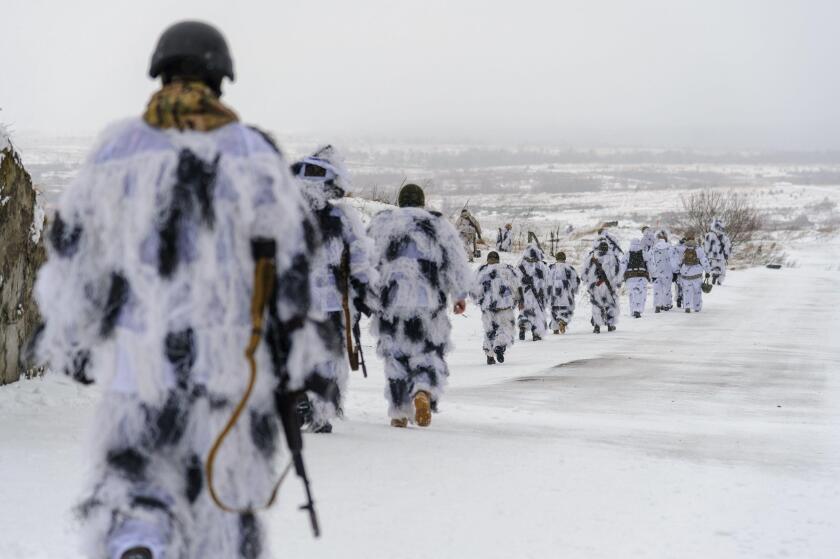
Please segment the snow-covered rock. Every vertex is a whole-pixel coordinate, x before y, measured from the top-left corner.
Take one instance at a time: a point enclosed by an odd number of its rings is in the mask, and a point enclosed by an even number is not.
[[[32,291],[37,270],[46,257],[41,235],[45,220],[44,210],[38,204],[32,182],[10,140],[6,129],[0,125],[0,279],[0,362],[0,385],[16,381],[20,376],[19,357],[22,349],[38,324],[39,318]]]

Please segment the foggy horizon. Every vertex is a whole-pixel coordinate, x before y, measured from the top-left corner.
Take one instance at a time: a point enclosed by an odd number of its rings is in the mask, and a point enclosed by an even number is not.
[[[157,84],[147,76],[149,58],[160,33],[175,20],[197,19],[213,23],[224,32],[233,54],[237,80],[224,85],[224,99],[243,119],[280,135],[315,137],[328,141],[351,139],[511,145],[548,145],[575,148],[619,147],[712,150],[840,150],[840,78],[833,67],[840,40],[833,28],[840,8],[828,2],[713,1],[688,5],[656,0],[637,2],[546,2],[526,0],[508,8],[467,1],[449,3],[437,0],[418,6],[368,0],[312,4],[301,1],[234,7],[216,2],[147,3],[137,6],[90,0],[67,5],[37,1],[14,4],[6,9],[4,30],[0,35],[0,66],[5,74],[0,87],[0,121],[16,132],[85,137],[94,135],[114,120],[139,115]]]

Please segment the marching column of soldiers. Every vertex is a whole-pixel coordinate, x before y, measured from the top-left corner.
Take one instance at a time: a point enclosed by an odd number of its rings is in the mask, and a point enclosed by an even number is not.
[[[387,414],[393,427],[428,426],[443,399],[449,373],[446,357],[451,348],[450,314],[464,314],[468,296],[481,308],[486,364],[504,363],[515,338],[542,341],[550,330],[559,335],[567,333],[581,286],[590,298],[593,332],[616,330],[621,285],[627,281],[634,317],[642,316],[648,282],[653,281],[656,313],[672,309],[672,283],[678,284],[677,306],[694,313],[702,310],[703,275],[721,285],[732,246],[719,219],[699,245],[692,237],[672,246],[665,231],[646,230],[625,255],[612,233],[601,230],[579,273],[559,251],[550,266],[538,242],[528,244],[515,267],[499,258],[514,249],[511,223],[498,230],[496,248],[474,274],[468,263],[480,255],[481,228],[465,207],[454,226],[440,213],[427,209],[423,189],[411,183],[401,189],[397,206],[374,215],[366,230],[357,211],[342,201],[351,184],[338,151],[328,145],[290,166],[268,133],[241,123],[237,114],[222,101],[222,81],[234,79],[233,62],[223,35],[210,25],[191,21],[174,25],[161,34],[148,73],[162,82],[142,116],[107,130],[76,179],[63,193],[49,233],[49,259],[38,275],[36,292],[44,324],[31,345],[30,357],[85,384],[102,385],[87,497],[77,508],[85,534],[86,556],[111,559],[269,558],[262,518],[285,476],[278,465],[282,431],[295,472],[306,488],[306,510],[316,536],[320,531],[302,455],[301,427],[316,433],[331,433],[333,420],[342,415],[350,370],[366,369],[360,336],[360,317],[369,316],[386,377]]]

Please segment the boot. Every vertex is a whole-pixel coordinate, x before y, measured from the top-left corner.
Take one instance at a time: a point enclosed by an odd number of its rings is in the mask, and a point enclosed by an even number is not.
[[[641,313],[637,311],[638,312],[634,312],[633,315],[634,318],[641,318]]]
[[[562,322],[560,322],[559,325],[559,329],[561,334],[565,334],[566,330],[566,323]]]
[[[691,309],[687,308],[685,309],[685,313],[691,313]]]
[[[594,330],[592,331],[596,334],[599,334],[600,332],[600,326],[598,325],[594,325]]]
[[[616,326],[612,325],[608,325],[608,332],[612,332],[616,330]]]
[[[662,309],[662,307],[657,306],[655,309],[655,313],[660,313]]]
[[[541,341],[542,337],[537,334],[535,330],[532,330],[532,340],[535,341]]]
[[[504,356],[505,348],[499,347],[495,349],[495,353],[497,362],[500,363],[504,363],[505,359]]]
[[[146,547],[134,547],[124,552],[120,557],[120,559],[155,559],[150,549]]]
[[[520,341],[524,341],[525,340],[525,336],[526,330],[524,326],[521,326],[520,328],[519,335],[519,339]]]
[[[313,427],[312,432],[315,433],[320,433],[327,434],[332,433],[333,427],[329,421],[327,421],[320,425]]]
[[[559,335],[560,334],[560,330],[558,329],[556,329],[552,332],[556,335]]]
[[[489,354],[486,358],[487,362],[487,365],[492,365],[496,364],[496,361],[493,356],[489,356]]]
[[[406,428],[408,424],[408,418],[403,418],[395,419],[397,418],[392,418],[390,423],[392,427],[401,428]]]
[[[415,414],[415,423],[420,426],[423,427],[430,425],[432,416],[429,392],[420,391],[416,393],[414,398]]]

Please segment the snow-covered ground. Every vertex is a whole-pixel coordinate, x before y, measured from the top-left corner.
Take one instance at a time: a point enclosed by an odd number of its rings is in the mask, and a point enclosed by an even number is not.
[[[840,386],[840,274],[833,265],[840,259],[840,244],[835,237],[830,244],[795,246],[798,268],[778,270],[754,269],[731,273],[727,285],[713,289],[701,314],[646,314],[640,321],[624,316],[617,333],[593,335],[587,323],[587,307],[582,300],[568,335],[515,345],[504,365],[485,366],[481,346],[480,316],[475,308],[454,319],[457,348],[451,356],[451,387],[429,429],[398,430],[387,426],[383,375],[369,338],[365,342],[371,377],[353,376],[345,421],[338,423],[333,435],[306,435],[306,455],[322,522],[323,538],[312,540],[305,515],[296,510],[303,498],[296,479],[289,479],[268,522],[277,557],[439,557],[733,558],[738,557],[835,558],[840,551]],[[70,513],[86,470],[83,441],[98,393],[55,375],[0,388],[0,558],[77,558],[75,527]]]
[[[707,297],[702,314],[648,313],[640,321],[628,317],[626,306],[617,333],[593,335],[588,324],[589,308],[582,297],[568,335],[515,345],[504,365],[486,366],[481,348],[480,313],[472,306],[465,317],[453,317],[456,349],[450,356],[451,386],[430,428],[399,430],[388,427],[382,369],[369,336],[364,341],[371,377],[353,376],[344,420],[331,435],[306,435],[306,457],[322,522],[323,538],[312,540],[306,517],[296,509],[304,497],[296,479],[289,478],[268,521],[276,557],[525,558],[840,558],[840,237],[837,233],[840,188],[829,182],[789,184],[795,173],[770,169],[758,174],[738,170],[736,184],[718,183],[721,188],[739,188],[775,222],[795,222],[794,226],[764,232],[782,243],[793,269],[737,269]],[[72,515],[88,465],[83,444],[99,392],[53,375],[0,388],[0,558],[76,559],[77,530]],[[679,196],[698,184],[662,188],[638,183],[606,187],[553,192],[514,186],[475,197],[432,188],[430,199],[438,208],[459,210],[467,200],[489,230],[506,220],[582,229],[619,218],[618,234],[626,245],[642,223],[656,224],[656,216],[679,209]],[[22,156],[50,201],[75,173],[89,140],[21,139]],[[381,206],[358,199],[350,202],[369,214]],[[598,176],[629,176],[599,165]],[[835,170],[819,168],[808,172],[819,179]],[[481,169],[466,172],[474,181],[491,171]],[[595,180],[592,168],[582,170],[581,181]],[[576,237],[575,255],[590,240]],[[736,172],[719,168],[716,177]],[[371,176],[383,170],[371,165]]]

